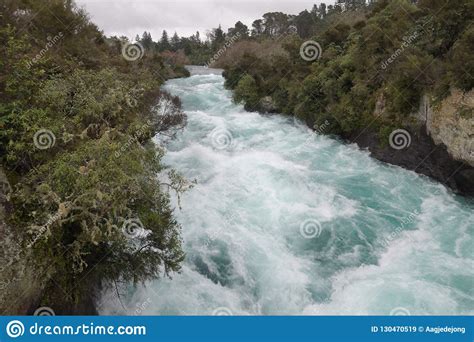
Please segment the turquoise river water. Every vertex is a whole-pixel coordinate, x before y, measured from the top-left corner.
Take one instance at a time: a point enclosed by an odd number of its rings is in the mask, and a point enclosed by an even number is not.
[[[168,81],[164,89],[181,97],[189,124],[174,140],[167,142],[165,162],[188,178],[197,180],[197,185],[181,197],[182,210],[176,209],[176,218],[182,226],[186,259],[181,273],[174,275],[172,280],[162,279],[129,290],[120,303],[111,294],[104,297],[101,314],[191,315],[202,314],[267,315],[402,314],[474,314],[474,203],[455,195],[436,182],[407,170],[379,162],[359,148],[313,132],[301,123],[281,115],[265,116],[249,112],[231,102],[231,93],[224,89],[222,75],[202,71],[189,78]]]

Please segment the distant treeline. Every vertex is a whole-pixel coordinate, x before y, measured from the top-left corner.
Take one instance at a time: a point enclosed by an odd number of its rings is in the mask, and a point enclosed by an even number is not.
[[[334,5],[327,5],[323,3],[319,5],[314,5],[310,11],[306,10],[297,15],[290,15],[280,12],[272,12],[264,14],[262,18],[254,21],[250,28],[246,25],[239,21],[225,33],[220,24],[217,28],[209,30],[203,38],[199,31],[189,37],[179,37],[175,31],[171,37],[165,29],[158,41],[154,41],[150,33],[145,31],[141,36],[137,35],[134,40],[141,43],[145,49],[162,53],[169,59],[178,58],[180,62],[201,65],[207,64],[214,54],[222,48],[226,41],[236,36],[243,40],[249,39],[258,40],[280,36],[292,30],[304,39],[317,33],[318,27],[317,22],[323,23],[326,17],[334,14],[341,13],[345,10],[359,10],[364,9],[371,5],[373,1],[367,3],[363,0],[341,0]]]

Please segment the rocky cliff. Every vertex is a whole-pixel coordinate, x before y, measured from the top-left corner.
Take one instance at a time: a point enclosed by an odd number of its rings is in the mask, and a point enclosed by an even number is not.
[[[357,132],[344,137],[355,142],[361,147],[369,149],[374,157],[380,160],[412,170],[435,179],[448,186],[458,193],[470,196],[474,196],[474,91],[464,93],[458,90],[453,90],[449,96],[439,103],[434,104],[430,96],[426,95],[422,99],[419,110],[411,115],[408,120],[409,145],[402,149],[395,149],[388,145],[381,144],[375,132],[366,131],[361,134]],[[385,115],[385,102],[383,96],[379,96],[373,116]]]
[[[464,93],[458,90],[453,90],[450,96],[433,108],[430,104],[430,100],[428,96],[424,97],[422,103],[423,108],[421,112],[425,115],[425,124],[427,129],[427,133],[431,136],[436,145],[444,144],[452,157],[457,160],[462,161],[469,165],[474,167],[474,90]]]

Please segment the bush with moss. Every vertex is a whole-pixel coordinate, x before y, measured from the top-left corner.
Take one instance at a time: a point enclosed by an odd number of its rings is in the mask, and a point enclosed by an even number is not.
[[[88,19],[85,13],[68,0],[50,0],[39,2],[16,0],[2,3],[0,22],[0,99],[0,161],[12,185],[12,192],[9,196],[7,222],[21,248],[20,255],[22,262],[32,269],[40,295],[31,305],[51,306],[58,313],[85,313],[84,303],[92,303],[95,295],[102,287],[127,282],[136,283],[179,272],[183,255],[179,224],[174,220],[169,191],[184,192],[191,184],[162,164],[163,150],[150,139],[159,133],[171,135],[187,122],[178,99],[160,91],[160,86],[166,79],[187,74],[182,66],[165,64],[160,54],[145,51],[141,58],[131,61],[123,57],[122,48],[129,41],[105,37]]]

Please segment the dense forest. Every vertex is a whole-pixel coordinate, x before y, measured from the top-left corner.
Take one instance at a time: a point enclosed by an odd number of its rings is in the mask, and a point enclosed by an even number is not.
[[[353,132],[367,126],[372,119],[377,100],[382,98],[387,107],[387,116],[377,121],[376,125],[382,137],[393,128],[405,125],[408,114],[418,109],[423,94],[430,91],[438,102],[448,95],[453,86],[467,92],[474,86],[474,64],[469,57],[473,54],[474,29],[473,25],[474,5],[471,1],[448,1],[422,0],[415,4],[406,0],[377,1],[369,6],[362,5],[343,11],[322,5],[311,12],[303,12],[295,18],[284,16],[279,25],[273,26],[276,20],[266,13],[257,43],[249,40],[234,45],[217,64],[226,68],[227,86],[235,90],[235,100],[244,102],[249,110],[263,109],[261,99],[271,95],[273,110],[297,116],[317,128],[327,120],[331,122],[330,132]],[[322,50],[319,58],[308,61],[300,57],[300,48],[306,38],[310,38],[319,43]],[[298,35],[285,34],[295,24]],[[473,115],[465,111],[464,115]]]
[[[180,108],[180,100],[160,91],[160,85],[168,78],[187,76],[187,72],[182,65],[169,63],[160,55],[122,38],[107,38],[71,0],[51,0],[43,1],[16,0],[0,2],[0,154],[2,195],[0,199],[0,235],[2,239],[1,260],[2,267],[0,308],[8,314],[23,313],[43,305],[54,307],[57,313],[94,313],[94,294],[103,286],[125,282],[137,282],[178,271],[184,255],[181,248],[180,226],[174,220],[169,200],[169,191],[182,191],[189,185],[173,170],[168,170],[161,164],[162,150],[150,141],[159,132],[171,135],[186,124],[186,117]],[[166,176],[160,180],[156,179],[159,173]]]

